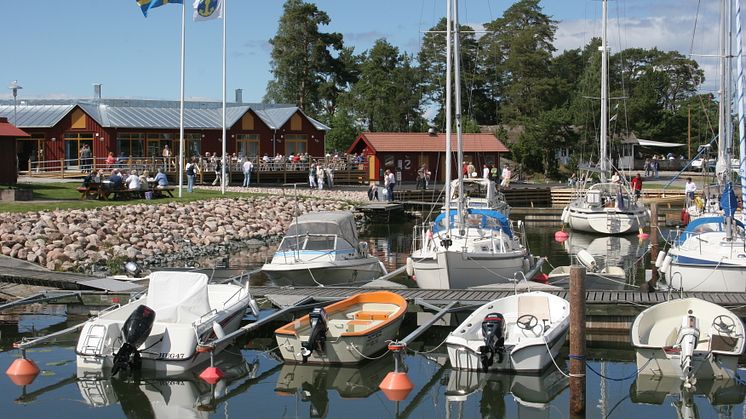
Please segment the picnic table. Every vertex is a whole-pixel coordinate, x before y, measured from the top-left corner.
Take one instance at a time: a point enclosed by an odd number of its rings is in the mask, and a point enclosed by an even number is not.
[[[170,197],[174,197],[173,192],[176,187],[168,186],[159,188],[156,186],[150,186],[144,190],[132,190],[125,188],[121,188],[115,189],[111,188],[107,181],[103,183],[92,183],[86,186],[77,187],[77,191],[81,194],[80,200],[88,199],[109,200],[110,198],[126,200],[136,198],[134,199],[144,199],[147,192],[151,192],[153,197],[162,197],[165,193]]]

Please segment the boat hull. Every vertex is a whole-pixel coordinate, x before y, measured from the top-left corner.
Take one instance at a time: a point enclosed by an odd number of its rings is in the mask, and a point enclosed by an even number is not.
[[[722,264],[718,266],[711,264],[685,264],[673,262],[668,271],[666,277],[666,283],[671,287],[675,289],[680,289],[684,291],[698,292],[746,292],[746,266],[735,266]]]
[[[567,330],[552,337],[547,336],[549,351],[543,342],[522,346],[506,347],[506,353],[501,363],[496,358],[493,364],[487,371],[506,371],[520,373],[540,373],[546,369],[558,355],[566,340]],[[466,341],[459,344],[448,342],[447,347],[452,368],[477,371],[482,369],[480,353]]]
[[[413,264],[417,285],[424,289],[463,289],[478,286],[500,283],[512,283],[516,278],[516,272],[524,273],[528,271],[530,266],[525,250],[500,254],[474,254],[452,251],[442,251],[435,253],[435,257],[418,258],[413,255]],[[519,279],[524,279],[519,273]]]
[[[334,265],[324,264],[306,264],[302,263],[288,264],[267,264],[261,269],[273,283],[280,286],[305,286],[328,285],[351,285],[369,282],[385,274],[380,261],[374,257],[357,260],[348,260]]]
[[[686,378],[681,366],[681,356],[677,355],[672,355],[660,348],[636,348],[636,363],[640,376],[653,376],[676,377],[682,380]],[[714,354],[704,351],[695,351],[692,356],[692,364],[694,373],[692,377],[697,379],[718,380],[731,378],[737,369],[738,365],[738,356],[730,355]]]
[[[563,221],[567,223],[572,230],[601,234],[626,234],[638,231],[641,226],[647,222],[647,213],[643,208],[635,211],[621,211],[615,208],[601,208],[597,209],[589,208],[577,208],[570,205],[563,214]]]

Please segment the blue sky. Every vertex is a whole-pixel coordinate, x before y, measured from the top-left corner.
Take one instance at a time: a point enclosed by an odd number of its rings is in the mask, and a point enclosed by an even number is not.
[[[103,97],[179,99],[179,65],[180,5],[168,5],[151,11],[148,18],[144,18],[134,0],[35,0],[13,2],[13,8],[4,7],[0,34],[3,40],[4,58],[0,67],[0,82],[6,86],[16,79],[23,88],[18,98],[75,98],[92,96],[92,83],[103,83]],[[353,45],[358,53],[368,49],[376,39],[384,38],[404,51],[416,53],[423,32],[435,24],[445,13],[445,0],[319,0],[314,3],[331,17],[331,24],[321,30],[343,33],[346,45]],[[232,99],[234,89],[243,88],[245,102],[260,101],[270,76],[270,38],[275,35],[284,0],[228,0],[228,97]],[[613,49],[656,46],[663,50],[676,49],[689,53],[697,0],[617,0],[609,3],[610,43]],[[196,99],[221,99],[221,21],[191,22],[191,0],[187,0],[186,97]],[[560,22],[555,44],[559,50],[580,47],[600,31],[600,0],[541,0],[544,12]],[[461,0],[461,23],[480,24],[498,18],[513,1],[499,0]],[[702,2],[694,53],[711,54],[716,53],[717,2]],[[704,58],[700,61],[708,73],[709,82],[714,80],[716,62]],[[0,90],[0,98],[10,98],[9,89]]]

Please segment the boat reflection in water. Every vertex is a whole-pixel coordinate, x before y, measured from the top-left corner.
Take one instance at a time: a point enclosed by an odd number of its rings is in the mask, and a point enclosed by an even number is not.
[[[217,405],[235,395],[243,393],[248,385],[262,378],[255,376],[259,366],[259,362],[247,363],[239,352],[226,351],[215,357],[215,364],[224,372],[225,377],[213,386],[197,377],[202,368],[186,374],[167,376],[153,372],[144,372],[138,376],[116,377],[105,376],[100,372],[85,370],[78,370],[77,385],[85,403],[93,407],[104,407],[119,403],[126,417],[135,418],[207,418]],[[275,373],[279,367],[262,374],[262,377]],[[235,385],[239,380],[244,380],[243,384]],[[229,392],[228,385],[232,387]]]
[[[446,391],[447,408],[449,412],[455,402],[457,410],[462,411],[464,402],[471,397],[477,397],[475,393],[482,392],[479,408],[481,416],[485,418],[501,418],[506,417],[505,395],[511,394],[517,406],[517,417],[553,417],[550,413],[550,402],[568,386],[568,380],[556,369],[552,367],[546,370],[540,375],[517,375],[501,373],[484,373],[480,371],[456,370],[451,369]]]
[[[379,390],[379,385],[388,372],[393,371],[394,362],[391,356],[384,357],[358,365],[346,367],[341,366],[302,364],[284,364],[279,373],[275,389],[275,393],[279,395],[299,397],[301,401],[309,403],[310,417],[325,417],[329,411],[329,391],[333,390],[342,398],[367,398]]]
[[[676,377],[667,377],[644,375],[639,375],[630,388],[630,397],[632,402],[636,404],[646,404],[661,405],[670,397],[675,400],[670,403],[676,410],[678,417],[684,419],[690,419],[713,416],[712,412],[700,412],[698,409],[711,407],[719,417],[733,417],[733,408],[742,403],[746,394],[746,386],[740,385],[735,379],[722,379],[698,380],[692,388],[686,389],[681,384],[681,380]],[[695,404],[695,399],[703,396],[708,400],[707,404]]]

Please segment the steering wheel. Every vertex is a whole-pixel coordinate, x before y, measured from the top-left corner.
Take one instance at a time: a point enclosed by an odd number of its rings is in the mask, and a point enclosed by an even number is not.
[[[725,315],[718,315],[713,321],[712,325],[717,332],[725,334],[732,334],[735,330],[736,324],[733,318],[729,316]]]
[[[526,314],[519,317],[516,321],[517,326],[521,329],[526,330],[533,330],[537,326],[539,322],[537,317],[531,314]]]

